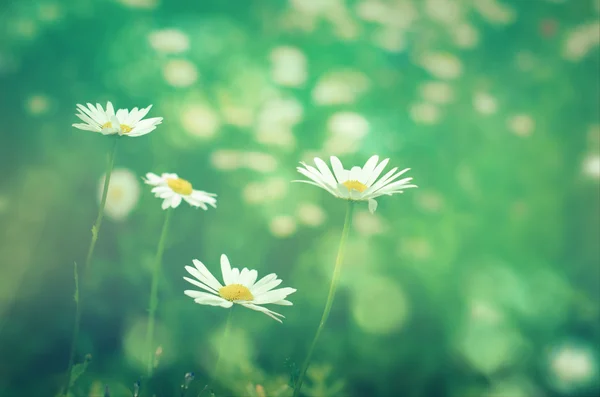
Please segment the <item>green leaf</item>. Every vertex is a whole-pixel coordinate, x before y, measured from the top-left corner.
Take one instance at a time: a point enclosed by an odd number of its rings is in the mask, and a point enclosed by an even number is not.
[[[71,370],[70,387],[72,387],[77,379],[85,372],[88,366],[91,361],[91,355],[87,354],[84,361],[85,362],[81,363],[75,364]]]

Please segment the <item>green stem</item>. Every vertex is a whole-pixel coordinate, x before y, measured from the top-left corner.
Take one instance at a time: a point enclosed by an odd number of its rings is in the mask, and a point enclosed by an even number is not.
[[[351,226],[354,202],[349,200],[344,225],[340,242],[336,259],[335,266],[326,303],[319,326],[309,350],[300,373],[299,378],[294,389],[293,397],[298,397],[308,368],[309,367],[311,358],[320,335],[329,316],[339,281],[342,266],[344,250]]]
[[[155,319],[155,315],[158,304],[158,284],[162,258],[165,246],[167,232],[172,210],[168,209],[166,215],[159,241],[153,270],[149,306],[149,316],[146,339],[146,344],[148,357],[147,362],[147,371],[148,379],[152,377],[155,350],[152,348],[154,333]]]
[[[223,354],[223,349],[227,341],[231,326],[233,311],[234,307],[233,306],[229,309],[229,313],[226,322],[225,328],[221,342],[218,355],[216,364],[214,370],[213,376],[213,380],[215,379],[218,373],[219,367]]]
[[[118,140],[118,135],[113,139],[113,145],[109,155],[102,194],[100,205],[97,217],[92,229],[92,237],[82,272],[88,272],[91,262],[101,226],[112,172],[114,165]],[[76,288],[76,297],[75,295],[76,309],[75,318],[72,336],[72,341],[66,378],[66,382],[63,391],[65,396],[69,394],[71,379],[71,374],[74,363],[75,353],[79,332],[81,317],[81,297],[79,291],[77,269],[75,266]]]

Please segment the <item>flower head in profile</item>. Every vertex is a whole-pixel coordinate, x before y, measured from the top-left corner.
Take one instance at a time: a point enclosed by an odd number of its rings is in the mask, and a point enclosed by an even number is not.
[[[85,123],[73,124],[73,127],[84,130],[99,132],[105,135],[111,135],[115,134],[133,137],[144,135],[154,130],[162,121],[162,117],[144,119],[150,110],[152,105],[142,109],[135,108],[130,111],[126,109],[120,109],[115,113],[113,106],[111,102],[107,102],[106,110],[99,104],[93,105],[87,102],[87,107],[77,103],[78,112],[76,116]]]
[[[370,213],[376,212],[377,204],[375,198],[384,195],[392,195],[398,193],[403,193],[403,189],[418,187],[409,183],[413,178],[396,179],[410,169],[408,168],[398,171],[397,167],[392,169],[379,179],[379,177],[390,160],[385,158],[380,164],[378,155],[374,155],[367,161],[363,167],[355,166],[348,170],[344,168],[341,161],[333,155],[330,159],[333,173],[324,161],[319,158],[314,159],[317,168],[302,162],[302,167],[296,167],[299,172],[311,180],[298,180],[293,182],[301,182],[311,184],[322,188],[338,198],[353,201],[368,201]]]
[[[224,284],[223,286],[211,273],[202,262],[194,259],[193,263],[195,267],[188,266],[184,267],[195,279],[184,277],[185,280],[207,292],[192,290],[187,290],[183,292],[197,303],[205,305],[218,306],[225,308],[231,308],[235,303],[250,309],[261,312],[282,323],[279,317],[285,317],[262,306],[268,304],[291,306],[292,302],[284,299],[297,290],[290,287],[275,289],[282,281],[273,273],[266,276],[257,281],[258,274],[256,270],[232,268],[227,257],[224,253],[221,257],[221,268]]]
[[[162,204],[162,209],[173,208],[177,208],[183,199],[193,207],[199,207],[205,210],[208,209],[207,204],[216,209],[216,194],[198,190],[194,190],[191,183],[184,179],[179,178],[177,174],[171,173],[164,173],[160,176],[153,173],[146,173],[145,183],[154,186],[151,191],[155,196],[164,200]]]
[[[124,220],[136,206],[139,200],[140,192],[140,183],[138,177],[132,171],[122,168],[120,169],[114,169],[111,173],[111,178],[107,193],[105,206],[104,210],[106,215],[114,220],[119,221]],[[106,175],[99,181],[97,194],[98,202],[101,202],[104,184]]]

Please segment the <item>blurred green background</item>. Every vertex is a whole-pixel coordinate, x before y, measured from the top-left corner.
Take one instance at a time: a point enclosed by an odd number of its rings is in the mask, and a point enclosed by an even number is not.
[[[64,378],[74,315],[73,261],[83,263],[97,209],[111,138],[72,128],[76,103],[112,101],[116,108],[154,105],[148,117],[165,117],[159,129],[141,138],[120,139],[106,214],[88,281],[77,360],[88,352],[94,358],[74,389],[75,396],[101,396],[106,383],[114,396],[128,396],[145,368],[140,360],[150,285],[150,270],[165,213],[140,178],[147,172],[176,172],[199,189],[219,194],[217,210],[201,211],[184,204],[175,211],[163,263],[159,298],[157,396],[174,396],[188,370],[197,373],[192,389],[201,390],[213,365],[228,311],[196,304],[183,294],[185,266],[197,257],[219,276],[219,255],[226,252],[234,266],[256,268],[262,275],[273,272],[298,291],[290,297],[295,306],[279,308],[286,317],[283,325],[250,310],[236,310],[224,360],[230,396],[288,396],[290,374],[301,365],[318,323],[327,294],[346,206],[321,189],[289,182],[299,178],[296,163],[337,154],[347,166],[364,163],[373,153],[390,159],[390,166],[407,167],[419,188],[381,200],[374,216],[361,204],[355,214],[339,291],[327,327],[319,342],[304,392],[309,396],[451,396],[455,397],[592,396],[599,392],[600,196],[599,2],[595,0],[218,0],[188,1],[144,0],[6,1],[0,9],[0,396],[53,396]]]

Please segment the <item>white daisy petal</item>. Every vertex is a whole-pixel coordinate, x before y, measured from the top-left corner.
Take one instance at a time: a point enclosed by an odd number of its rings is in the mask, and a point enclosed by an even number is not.
[[[324,180],[328,185],[333,186],[337,185],[337,182],[335,178],[327,165],[324,161],[319,158],[315,157],[314,161]]]
[[[375,192],[380,189],[386,187],[388,187],[390,183],[391,183],[400,176],[411,169],[407,168],[403,170],[391,176],[390,177],[391,172],[389,172],[383,177],[369,188],[365,193],[370,192]],[[395,168],[391,171],[393,171],[397,170],[397,168]],[[411,177],[409,180],[412,179]]]
[[[202,203],[205,203],[212,206],[214,208],[216,208],[216,194],[209,193],[202,191],[193,191],[191,198],[198,201]]]
[[[167,186],[160,185],[151,189],[151,193],[154,193],[156,197],[164,198],[166,197],[170,197],[173,193],[173,191]],[[166,196],[165,193],[169,193]]]
[[[90,114],[92,118],[96,119],[101,117],[101,114],[102,113],[98,112],[97,107],[88,102],[86,105],[87,105],[87,110]]]
[[[95,132],[99,132],[100,130],[100,128],[92,126],[88,124],[76,123],[78,124],[72,124],[72,126],[78,129],[90,131]]]
[[[378,204],[374,199],[369,199],[368,202],[368,208],[371,214],[372,212],[372,214],[376,211]]]
[[[284,318],[284,316],[278,313],[272,311],[266,308],[248,303],[243,303],[242,306],[249,308],[253,310],[265,313],[265,314],[279,322],[282,323],[282,322],[277,316]]]
[[[325,186],[312,181],[300,180],[292,180],[291,182],[297,183],[296,182],[300,183],[304,183],[313,185],[326,190],[333,195],[337,196],[337,195],[336,191],[329,191]]]
[[[253,285],[253,291],[252,289],[253,294],[256,294],[256,290],[264,285],[269,283],[277,278],[276,273],[272,273],[266,276],[265,276]]]
[[[205,203],[196,199],[190,196],[185,196],[182,198],[192,206],[192,207],[201,208],[204,210],[208,210],[208,208]]]
[[[361,179],[362,175],[362,170],[360,167],[356,166],[354,168],[353,166],[349,172],[348,178],[349,180],[358,181]]]
[[[364,195],[360,192],[353,189],[351,190],[349,190],[349,195],[351,200],[355,200],[356,201],[360,200],[363,196]]]
[[[127,125],[133,125],[133,122],[136,118],[136,116],[138,112],[138,108],[136,107],[134,107],[129,113],[125,119],[121,120],[121,122]],[[135,121],[139,121],[139,118],[138,120]]]
[[[99,122],[96,121],[92,119],[88,116],[82,113],[75,114],[77,115],[75,116],[85,122],[88,126],[98,128],[98,130],[100,129],[99,126],[100,126]]]
[[[401,173],[394,175],[398,168],[396,167],[395,167],[389,171],[375,183],[367,189],[364,193],[367,194],[370,192],[377,190],[378,188],[384,185],[389,181],[387,180],[392,180],[396,177],[398,177],[395,175],[401,175]]]
[[[116,112],[116,116],[118,120],[126,120],[128,116],[128,110],[126,109],[120,109]]]
[[[254,285],[257,279],[258,274],[256,270],[251,270],[250,269],[249,274],[246,279],[247,284],[246,285],[250,290]]]
[[[170,200],[177,194],[172,191],[173,190],[168,189],[166,190],[161,190],[160,192],[156,192],[154,196],[162,199],[168,199]]]
[[[84,107],[83,105],[78,104],[77,107],[81,113],[85,114],[87,116],[92,120],[97,123],[100,124],[102,120],[102,116],[98,114],[96,108],[88,104],[88,107]]]
[[[248,279],[250,270],[244,267],[241,271],[237,282],[243,285],[248,286],[247,277]]]
[[[177,208],[180,204],[182,200],[182,197],[179,195],[174,195],[172,198],[171,205],[173,208]]]
[[[232,284],[232,276],[231,272],[232,272],[230,263],[228,257],[224,254],[222,254],[220,260],[223,279],[225,285],[229,285]]]
[[[387,185],[388,186],[383,187],[380,189],[381,191],[386,190],[390,190],[405,186],[406,186],[408,182],[410,182],[413,178],[408,177],[410,178],[405,178],[401,180],[397,181]]]
[[[110,118],[115,115],[114,108],[111,102],[109,101],[107,102],[106,113],[110,120]]]
[[[92,120],[96,118],[95,114],[95,110],[94,112],[92,112],[87,108],[80,104],[78,104],[75,106],[79,109],[80,113],[81,113],[85,114],[88,118],[92,119]]]
[[[272,289],[278,286],[283,281],[280,279],[275,279],[273,280],[268,282],[258,287],[254,286],[252,290],[252,294],[255,296],[259,296]]]
[[[374,155],[370,157],[362,168],[362,174],[363,174],[360,181],[361,183],[365,184],[375,168],[379,159],[378,155]]]
[[[293,303],[287,300],[279,300],[281,301],[272,302],[272,304],[288,306],[292,306],[293,304]]]
[[[168,199],[166,199],[162,202],[161,207],[164,210],[169,209],[171,205],[171,201],[168,197]]]
[[[198,304],[214,306],[218,306],[226,308],[231,308],[233,305],[233,303],[216,296],[212,296],[212,297],[201,298],[197,298],[193,301]]]
[[[204,283],[203,279],[202,282],[192,279],[188,277],[184,277],[184,281],[185,280],[194,285],[204,290],[212,293],[216,295],[218,295],[218,290],[214,290]],[[186,266],[186,270],[195,277],[197,275],[191,272],[196,269],[194,269],[188,266]]]
[[[211,294],[204,292],[193,290],[186,290],[185,289],[184,294],[190,297],[195,299],[200,298],[204,298],[211,299],[219,296],[217,295]]]
[[[300,164],[304,165],[305,169],[309,172],[314,176],[316,181],[318,180],[320,182],[327,186],[331,187],[336,185],[335,181],[335,179],[333,184],[329,183],[326,178],[320,171],[313,167],[307,164],[303,163]]]
[[[350,192],[346,186],[342,184],[338,184],[337,189],[337,190],[339,197],[346,199],[346,198],[350,198],[351,195]]]
[[[150,172],[146,174],[146,178],[145,182],[148,184],[150,184],[155,185],[163,182],[163,179],[159,176],[153,173]]]
[[[238,268],[232,268],[231,273],[231,278],[230,283],[233,284],[240,284],[239,280],[240,272]]]
[[[330,159],[332,167],[334,173],[338,183],[343,183],[347,181],[348,179],[347,175],[347,171],[344,169],[342,164],[340,160],[335,156],[331,156]]]
[[[391,196],[395,194],[403,193],[406,189],[412,188],[416,188],[419,186],[415,185],[402,185],[392,189],[382,189],[372,195],[371,198],[375,198],[384,195]]]
[[[149,106],[143,109],[139,110],[137,114],[135,119],[131,121],[135,123],[138,122],[146,116],[152,107],[154,105],[149,105]]]
[[[317,171],[316,173],[310,170],[305,163],[301,163],[304,168],[300,167],[297,167],[298,172],[299,172],[306,176],[312,180],[326,187],[327,185],[324,181],[322,176]]]
[[[326,190],[333,195],[335,195],[335,191],[329,186],[324,183],[320,178],[309,171],[305,169],[303,169],[299,167],[298,170],[300,173],[306,176],[314,181],[316,185]]]
[[[260,296],[256,296],[253,302],[257,304],[267,304],[279,301],[285,298],[292,293],[296,292],[296,289],[287,287],[288,288],[283,288],[269,291],[259,295]]]
[[[202,262],[194,258],[192,261],[196,268],[205,279],[205,283],[212,288],[218,291],[222,286],[218,280],[211,273]]]
[[[389,159],[384,159],[378,166],[377,165],[367,181],[366,185],[369,187],[373,184],[387,165],[389,161]]]

